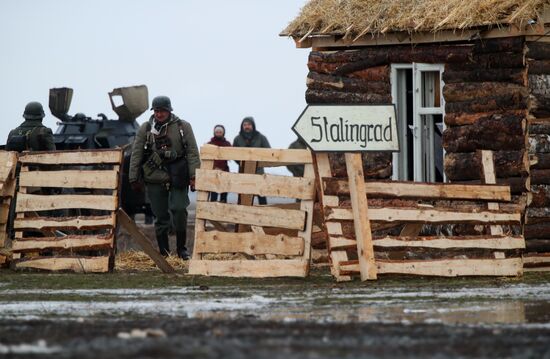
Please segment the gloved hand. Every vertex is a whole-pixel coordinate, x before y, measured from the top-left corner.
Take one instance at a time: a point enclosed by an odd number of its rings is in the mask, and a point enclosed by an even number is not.
[[[190,190],[193,192],[195,192],[195,177],[191,177],[193,178],[190,178]]]
[[[177,152],[175,151],[164,151],[163,156],[165,159],[172,160],[177,158]]]
[[[139,193],[143,193],[145,190],[143,182],[139,181],[133,181],[135,182],[131,182],[130,185],[133,192]]]

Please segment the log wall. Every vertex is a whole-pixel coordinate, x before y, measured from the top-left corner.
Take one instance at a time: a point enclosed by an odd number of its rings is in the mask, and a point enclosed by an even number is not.
[[[529,138],[529,154],[531,162],[531,201],[526,213],[525,235],[528,252],[550,252],[550,44],[542,41],[526,43],[527,55],[528,88],[530,97],[528,124]]]

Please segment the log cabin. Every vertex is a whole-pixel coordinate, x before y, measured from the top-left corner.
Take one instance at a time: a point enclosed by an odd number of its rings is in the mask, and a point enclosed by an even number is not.
[[[368,153],[363,156],[364,173],[366,178],[429,182],[450,182],[479,183],[483,181],[480,150],[493,150],[497,183],[510,185],[516,203],[523,207],[524,231],[528,252],[550,252],[550,0],[421,0],[411,1],[389,0],[310,0],[280,35],[294,39],[297,48],[309,49],[306,103],[311,104],[396,104],[401,150],[397,153]],[[333,176],[347,176],[343,155],[330,154]]]

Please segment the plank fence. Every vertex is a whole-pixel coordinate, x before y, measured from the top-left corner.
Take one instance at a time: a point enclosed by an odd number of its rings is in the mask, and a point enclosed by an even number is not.
[[[359,174],[353,178],[333,178],[327,154],[319,153],[316,157],[321,198],[329,241],[329,255],[332,273],[338,281],[351,280],[352,276],[361,275],[362,279],[375,279],[378,274],[403,274],[433,276],[515,276],[521,274],[523,265],[521,255],[526,243],[522,234],[513,234],[510,228],[505,234],[502,225],[515,225],[521,228],[522,215],[521,208],[511,203],[510,187],[491,184],[481,185],[446,184],[402,182],[363,181],[361,155],[347,154],[346,162],[349,174]],[[446,224],[464,224],[482,226],[487,229],[481,235],[419,235],[425,224],[434,226]],[[483,151],[482,156],[486,183],[494,183],[494,171],[491,151]],[[400,230],[397,235],[391,233]]]
[[[311,255],[311,240],[315,192],[315,177],[311,152],[307,150],[289,150],[246,148],[222,148],[205,144],[201,149],[201,166],[196,175],[197,202],[194,251],[189,270],[190,274],[198,275],[244,277],[304,277],[308,275]],[[266,174],[256,174],[257,167],[271,167],[284,166],[291,164],[304,164],[304,177],[294,177]],[[209,192],[228,193],[239,193],[239,202],[235,204],[208,202]],[[230,173],[214,169],[214,160],[239,161],[242,173]],[[257,206],[253,205],[254,196],[262,196],[292,199],[292,203],[277,205]],[[225,259],[224,255],[231,256],[238,253],[239,259]],[[207,224],[211,224],[215,229],[210,230]]]
[[[16,177],[15,179],[17,160],[17,152],[0,151],[0,193],[1,197],[0,210],[0,249],[5,248],[8,244],[8,237],[9,229],[8,227],[10,207],[15,194],[16,184]],[[8,259],[7,253],[0,252],[0,267],[6,264]]]
[[[119,201],[118,195],[122,157],[122,150],[100,150],[86,151],[63,151],[23,153],[19,158],[21,169],[16,204],[16,218],[14,222],[15,236],[12,246],[14,257],[13,265],[14,269],[28,268],[53,271],[64,270],[78,272],[108,272],[114,268],[114,257],[116,217]]]

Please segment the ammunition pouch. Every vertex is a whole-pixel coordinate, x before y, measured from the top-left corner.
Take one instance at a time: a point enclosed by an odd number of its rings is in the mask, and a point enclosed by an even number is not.
[[[179,189],[184,189],[188,187],[190,180],[188,164],[186,156],[182,156],[167,164],[168,171],[170,178],[170,183],[171,187]]]
[[[163,162],[158,153],[153,151],[142,166],[143,173],[145,182],[152,183],[166,183],[170,182],[170,176],[163,164]]]

